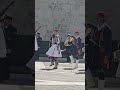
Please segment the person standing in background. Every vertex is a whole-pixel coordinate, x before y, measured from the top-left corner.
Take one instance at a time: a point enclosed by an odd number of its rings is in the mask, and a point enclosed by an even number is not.
[[[30,61],[26,64],[27,67],[31,69],[32,73],[32,76],[35,77],[35,61],[39,59],[39,55],[38,57],[39,53],[38,52],[39,46],[38,48],[37,38],[35,34],[35,51],[33,56]]]
[[[40,34],[40,33],[37,33],[36,37],[37,39],[38,46],[40,49],[41,45],[42,38]]]
[[[12,17],[11,17],[7,15],[5,15],[4,19],[4,23],[3,30],[5,37],[7,47],[7,51],[9,55],[10,53],[12,55],[15,49],[15,48],[16,44],[15,46],[16,42],[15,44],[17,34],[17,30],[12,24]]]
[[[38,33],[35,35],[38,46],[37,55],[38,53],[37,57],[38,55],[38,60],[40,55],[42,48],[41,50],[42,44],[42,36],[41,38],[40,33]]]
[[[11,17],[7,15],[5,15],[3,19],[3,23],[2,27],[5,39],[7,54],[7,56],[5,61],[6,67],[5,66],[4,71],[6,71],[6,74],[4,76],[6,79],[7,81],[9,78],[9,70],[11,61],[14,59],[15,55],[16,43],[17,29],[13,26],[12,21],[12,17]]]

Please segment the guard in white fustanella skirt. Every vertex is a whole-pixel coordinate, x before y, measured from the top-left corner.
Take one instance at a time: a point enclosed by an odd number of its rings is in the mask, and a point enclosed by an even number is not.
[[[47,52],[46,53],[51,60],[52,58],[51,63],[50,67],[51,66],[55,64],[55,67],[52,69],[57,69],[58,67],[58,63],[57,58],[63,57],[62,56],[60,47],[61,37],[58,32],[58,28],[55,28],[52,35],[51,40],[51,46]]]

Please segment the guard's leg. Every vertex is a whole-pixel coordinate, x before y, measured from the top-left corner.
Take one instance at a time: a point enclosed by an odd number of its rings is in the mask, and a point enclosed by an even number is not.
[[[100,70],[99,74],[98,72],[99,77],[98,82],[98,90],[104,90],[105,80],[105,75],[103,70]]]
[[[72,69],[77,69],[78,67],[79,59],[77,55],[76,60],[76,62],[74,68]]]
[[[74,63],[74,59],[73,55],[68,56],[70,57],[71,63],[72,65]]]
[[[55,63],[55,67],[52,69],[57,69],[58,67],[58,63],[57,58],[54,58]]]
[[[51,63],[50,66],[54,65],[54,59],[51,57],[49,57]]]

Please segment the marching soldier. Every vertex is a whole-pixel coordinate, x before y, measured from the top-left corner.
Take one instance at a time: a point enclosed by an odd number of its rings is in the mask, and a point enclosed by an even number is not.
[[[62,57],[61,51],[60,47],[61,37],[58,32],[58,28],[55,28],[53,34],[51,38],[51,46],[47,52],[46,53],[50,59],[51,57],[52,59],[51,65],[52,64],[53,66],[55,61],[55,67],[52,69],[57,69],[58,67],[58,63],[57,58]]]
[[[69,55],[70,57],[70,52],[69,52],[72,44],[74,41],[73,36],[72,38],[71,34],[68,34],[65,42],[64,43],[64,44],[66,48],[67,58],[67,62],[70,62],[70,58]]]
[[[79,59],[81,59],[82,54],[81,56],[82,52],[82,45],[81,41],[82,41],[78,31],[76,31],[75,34],[75,52],[76,64],[74,68],[74,69],[78,68]]]

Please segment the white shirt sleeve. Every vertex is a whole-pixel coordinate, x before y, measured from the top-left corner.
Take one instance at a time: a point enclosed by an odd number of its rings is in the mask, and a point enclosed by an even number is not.
[[[38,49],[37,37],[35,35],[35,51],[39,50]]]

